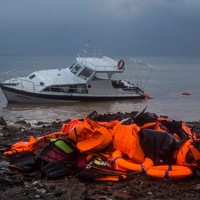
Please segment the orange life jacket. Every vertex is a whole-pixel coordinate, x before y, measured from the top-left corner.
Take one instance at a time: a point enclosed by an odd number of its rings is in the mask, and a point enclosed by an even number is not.
[[[28,142],[26,142],[22,141],[14,143],[11,147],[11,150],[9,151],[4,152],[3,154],[6,155],[12,155],[17,153],[21,153],[27,151],[31,151],[31,149],[30,145],[34,143],[36,141],[34,137],[32,136],[31,135]]]
[[[113,139],[111,134],[107,129],[107,128],[102,125],[101,124],[90,119],[86,117],[85,119],[84,117],[84,121],[78,121],[74,126],[69,132],[68,134],[68,138],[71,139],[77,143],[77,147],[81,152],[90,151],[97,151],[105,147],[112,142],[112,138]]]
[[[197,161],[199,162],[200,160],[200,151],[194,147],[196,146],[193,145],[193,139],[188,139],[174,154],[174,155],[176,159],[176,164],[179,165],[191,167],[196,167],[200,168],[200,164],[198,163],[190,162],[188,160],[188,156],[190,156],[192,160],[196,162]]]
[[[128,156],[129,158],[138,163],[143,163],[144,161],[144,154],[142,149],[140,145],[140,141],[139,138],[138,133],[140,129],[136,124],[128,125],[121,125],[119,121],[113,128],[113,132],[114,136],[113,145],[114,147],[122,152]]]

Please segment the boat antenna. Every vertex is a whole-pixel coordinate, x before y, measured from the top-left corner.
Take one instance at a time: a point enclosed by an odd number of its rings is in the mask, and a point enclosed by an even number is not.
[[[90,43],[91,43],[89,39],[88,42],[84,43],[84,46],[82,50],[84,57],[85,57],[89,54],[88,51],[90,47]]]
[[[101,55],[101,47],[99,47],[98,50],[98,55],[96,56],[100,57]]]
[[[83,48],[82,47],[81,52],[77,54],[78,57],[84,59],[88,54],[88,50],[90,47],[90,40],[87,41],[89,42],[85,42]],[[82,61],[83,63],[83,60]]]
[[[93,57],[95,58],[96,57],[100,57],[101,56],[101,52],[100,54],[101,50],[100,47],[95,46],[94,49]]]
[[[89,39],[88,42],[84,44],[85,46],[89,48],[90,46],[91,41]]]
[[[94,47],[93,58],[97,57],[96,56],[97,46],[96,48],[96,46]]]

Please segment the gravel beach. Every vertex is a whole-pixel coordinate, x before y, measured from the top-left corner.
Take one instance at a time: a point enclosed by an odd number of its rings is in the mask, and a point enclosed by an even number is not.
[[[175,180],[171,179],[155,179],[148,176],[144,173],[132,173],[126,180],[119,182],[84,182],[74,177],[69,177],[57,180],[51,180],[41,179],[40,174],[36,172],[25,174],[18,173],[15,171],[11,171],[6,168],[8,164],[8,159],[2,154],[5,150],[9,149],[11,145],[17,141],[26,141],[29,136],[32,135],[36,137],[60,130],[62,125],[63,121],[58,121],[50,123],[41,122],[37,122],[34,127],[25,121],[20,121],[16,122],[11,126],[7,124],[3,117],[1,117],[0,124],[0,151],[1,155],[0,162],[0,199],[14,200],[15,199],[21,200],[36,199],[65,199],[76,200],[81,199],[88,200],[97,199],[101,200],[140,199],[200,199],[200,177],[195,174],[188,178]],[[188,122],[196,133],[200,134],[200,121],[198,122]],[[70,121],[68,120],[64,122]]]

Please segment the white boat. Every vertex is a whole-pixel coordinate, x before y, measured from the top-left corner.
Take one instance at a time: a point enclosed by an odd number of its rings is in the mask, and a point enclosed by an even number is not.
[[[25,77],[20,77],[10,78],[0,83],[0,86],[9,104],[10,103],[47,103],[60,102],[75,101],[92,100],[90,101],[99,100],[122,99],[132,99],[139,98],[143,99],[147,97],[143,87],[140,87],[136,82],[130,83],[134,80],[129,80],[127,81],[121,78],[128,67],[123,59],[117,61],[106,56],[100,57],[80,57],[78,56],[73,64],[67,68],[59,69],[41,70],[33,72]],[[134,61],[133,65],[142,66],[146,66],[149,70],[151,66],[139,61]],[[134,74],[134,71],[130,72]]]

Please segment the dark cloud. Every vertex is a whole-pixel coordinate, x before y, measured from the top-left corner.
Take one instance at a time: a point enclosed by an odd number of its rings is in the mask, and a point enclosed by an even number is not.
[[[85,41],[90,40],[99,45],[104,52],[111,54],[136,55],[157,55],[200,56],[200,29],[199,25],[200,21],[200,0],[100,0],[8,0],[0,0],[0,55],[23,54],[47,54],[51,55],[62,54],[74,54],[81,46]]]

